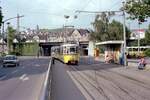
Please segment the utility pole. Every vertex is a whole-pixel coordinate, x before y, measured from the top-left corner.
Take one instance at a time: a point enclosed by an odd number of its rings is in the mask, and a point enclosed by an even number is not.
[[[126,26],[125,28],[126,24],[125,26],[126,21],[124,20],[126,20],[125,13],[125,2],[123,2],[123,10],[119,11],[86,11],[78,10],[74,12],[79,13],[95,13],[93,14],[98,13],[96,14],[107,13],[109,17],[110,16],[116,15],[114,14],[116,13],[123,12],[123,34],[124,48],[123,46],[124,52],[123,51],[124,61],[124,66],[127,66],[127,62],[126,51]]]
[[[10,22],[7,22],[7,47],[8,55],[10,52],[11,47],[10,49],[9,39],[9,32]]]
[[[138,25],[139,25],[138,38],[138,56],[140,56],[140,26],[141,22],[139,20]]]
[[[4,54],[4,37],[5,35],[4,36],[5,32],[5,22],[7,22],[10,20],[18,18],[17,19],[17,33],[19,33],[19,26],[20,28],[19,24],[19,20],[21,17],[25,17],[23,16],[25,15],[19,16],[19,13],[16,17],[12,17],[4,20],[2,22],[3,27],[2,28],[2,35],[3,39],[2,48],[3,50],[2,50]],[[8,24],[9,23],[7,23],[7,24]]]
[[[18,13],[16,19],[17,17],[17,34],[19,34],[20,30],[20,18],[25,16],[22,15],[21,17]]]
[[[17,34],[19,34],[19,27],[20,29],[19,20],[19,14],[17,14]]]
[[[5,50],[4,49],[4,22],[2,22],[2,51],[3,55]]]
[[[67,24],[67,20],[68,20],[70,16],[66,15],[64,15],[65,21],[65,27],[64,25],[65,29],[64,40],[65,43],[67,43],[67,26],[66,28]]]
[[[127,66],[127,61],[126,52],[127,54],[126,49],[126,31],[125,22],[126,24],[125,19],[125,2],[123,2],[123,28],[124,40],[124,51],[123,49],[124,53],[124,66]]]

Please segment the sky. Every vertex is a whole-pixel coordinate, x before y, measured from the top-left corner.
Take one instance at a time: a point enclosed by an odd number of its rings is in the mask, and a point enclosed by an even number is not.
[[[25,16],[20,19],[20,26],[22,29],[31,28],[36,28],[37,24],[39,27],[40,28],[49,28],[47,29],[62,28],[63,26],[64,25],[71,25],[75,27],[76,28],[93,28],[91,23],[93,22],[96,14],[82,13],[78,13],[74,12],[77,10],[96,11],[110,11],[119,10],[122,5],[123,0],[0,0],[0,6],[2,7],[2,11],[4,16],[4,19],[6,19],[17,16],[17,14]],[[126,25],[133,29],[134,29],[138,28],[137,21],[126,21]],[[122,16],[118,14],[114,18],[117,20],[122,22]],[[15,27],[16,27],[16,19],[12,19],[14,20],[10,20],[11,25]],[[141,28],[147,28],[147,27],[150,22],[150,21],[147,22],[141,25]],[[65,19],[64,16],[65,15],[71,16],[68,18],[70,19]],[[78,16],[75,20],[74,17],[76,15]]]

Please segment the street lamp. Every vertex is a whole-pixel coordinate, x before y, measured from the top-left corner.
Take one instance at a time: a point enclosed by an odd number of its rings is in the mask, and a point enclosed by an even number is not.
[[[67,33],[67,27],[66,26],[67,22],[67,18],[68,20],[70,16],[66,15],[64,15],[65,20],[66,18],[65,23],[65,27],[64,25],[65,29],[64,40],[64,42],[67,42],[67,35],[66,37]]]

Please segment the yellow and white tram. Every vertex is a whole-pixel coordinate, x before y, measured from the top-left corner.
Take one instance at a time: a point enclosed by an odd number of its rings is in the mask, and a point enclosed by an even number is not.
[[[52,50],[52,54],[51,55],[56,58],[60,60],[66,64],[78,64],[79,60],[79,45],[78,44],[66,43],[68,44],[64,44],[60,46],[52,47],[51,52]]]

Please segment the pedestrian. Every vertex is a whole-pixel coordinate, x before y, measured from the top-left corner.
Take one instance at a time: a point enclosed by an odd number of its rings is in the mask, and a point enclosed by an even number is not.
[[[108,55],[106,55],[105,62],[105,63],[109,63],[109,59],[110,59]]]
[[[143,57],[141,57],[141,58],[138,65],[138,69],[143,70],[145,68],[146,64],[145,58]]]
[[[37,52],[37,58],[39,58],[39,52]]]

